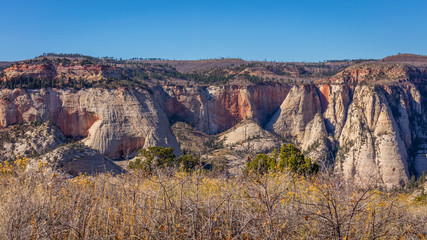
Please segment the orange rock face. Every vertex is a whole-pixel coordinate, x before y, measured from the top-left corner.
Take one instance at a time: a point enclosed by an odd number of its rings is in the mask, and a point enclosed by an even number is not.
[[[330,86],[328,85],[322,85],[324,86],[320,86],[319,89],[321,94],[320,95],[319,94],[322,107],[322,111],[325,111],[327,108],[330,101],[329,97],[330,93]]]
[[[209,104],[209,114],[211,121],[211,127],[210,132],[213,133],[225,131],[244,119],[252,119],[262,125],[266,122],[269,117],[278,109],[288,93],[290,88],[285,85],[269,85],[265,86],[254,86],[244,87],[232,86],[224,87],[217,96],[215,96],[211,104]]]
[[[88,136],[88,129],[100,118],[94,113],[88,112],[84,110],[71,108],[63,108],[59,110],[58,118],[56,122],[62,133],[67,136],[71,136],[78,139],[84,138]]]
[[[34,64],[30,65],[26,64],[20,64],[18,65],[13,65],[10,67],[4,70],[4,72],[5,76],[1,79],[6,82],[6,78],[12,78],[20,76],[23,76],[37,78],[52,78],[56,76],[56,72],[54,66],[50,64]]]
[[[13,90],[6,89],[0,92],[0,127],[3,127],[21,122],[32,121],[36,120],[36,114],[32,106],[31,98],[26,94],[24,90],[17,89]]]
[[[225,87],[219,94],[215,99],[215,101],[208,105],[209,116],[211,116],[211,120],[217,120],[210,123],[214,128],[216,125],[216,130],[220,132],[226,130],[230,128],[238,122],[244,119],[248,118],[252,118],[252,108],[248,94],[246,94],[237,87],[233,86],[234,87]]]
[[[51,91],[43,91],[42,96],[40,95],[32,96],[22,89],[8,90],[6,89],[1,92],[0,99],[0,127],[16,124],[20,122],[30,122],[36,120],[47,120],[47,118],[53,121],[60,129],[63,134],[78,139],[84,138],[88,136],[88,130],[99,117],[94,113],[80,108],[78,102],[72,103],[76,99],[66,98],[62,101],[55,97],[55,92]],[[38,108],[34,105],[39,103],[41,108],[37,109]]]
[[[164,87],[161,90],[157,89],[157,94],[164,96],[165,107],[169,118],[173,121],[184,121],[207,133],[213,134],[227,130],[239,122],[245,119],[252,119],[263,125],[268,119],[279,107],[288,94],[290,87],[286,85],[234,86],[228,86],[206,88],[202,87],[187,88],[182,86]],[[163,93],[158,92],[163,90]]]

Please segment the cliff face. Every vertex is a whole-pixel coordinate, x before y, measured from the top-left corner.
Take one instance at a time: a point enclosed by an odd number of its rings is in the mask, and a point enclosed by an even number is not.
[[[421,175],[423,171],[427,171],[427,100],[427,88],[425,84],[427,77],[427,58],[419,56],[414,64],[409,56],[399,56],[350,66],[330,77],[306,85],[284,84],[286,77],[310,76],[316,71],[304,72],[308,65],[251,63],[240,66],[224,66],[220,69],[213,69],[209,79],[206,74],[180,75],[175,69],[157,64],[138,63],[142,69],[126,72],[124,67],[92,64],[78,65],[77,61],[65,64],[67,59],[51,61],[38,60],[13,65],[2,72],[4,81],[16,79],[14,86],[27,78],[48,79],[53,81],[65,78],[83,78],[90,81],[113,79],[119,82],[124,75],[130,84],[136,76],[162,71],[174,81],[172,85],[152,86],[149,90],[136,87],[110,89],[94,88],[79,90],[60,89],[14,90],[0,89],[0,126],[4,127],[22,122],[52,120],[64,135],[80,140],[90,147],[113,158],[123,157],[142,147],[155,146],[172,146],[180,153],[180,148],[170,128],[170,123],[186,122],[199,131],[212,135],[223,133],[246,119],[250,120],[251,130],[264,138],[258,142],[260,147],[266,138],[273,142],[279,139],[296,144],[312,159],[333,164],[336,171],[356,181],[373,180],[386,186],[394,186],[406,182],[411,174]],[[208,86],[193,84],[187,77],[209,81],[221,78],[223,72],[238,71],[240,75],[248,68],[260,72],[268,71],[277,75],[262,84],[231,84]],[[318,77],[323,73],[331,73],[331,65],[318,65]],[[228,137],[241,141],[242,127]],[[300,72],[296,75],[289,74],[290,69]],[[304,78],[301,82],[309,82],[309,78]],[[330,69],[322,73],[321,68]],[[271,136],[263,131],[270,130]],[[172,79],[181,75],[182,79]],[[251,78],[256,82],[261,79]],[[295,79],[287,81],[295,83]]]
[[[268,130],[299,146],[313,159],[323,161],[335,160],[335,170],[356,181],[365,181],[372,180],[388,186],[398,185],[407,181],[411,170],[418,175],[427,170],[424,122],[425,118],[424,101],[422,94],[425,90],[423,85],[406,83],[398,85],[351,85],[345,84],[325,85],[275,86],[271,85],[251,87],[226,86],[222,87],[157,87],[155,92],[171,120],[184,121],[207,133],[214,134],[228,129],[243,119],[251,119]]]
[[[153,146],[171,146],[180,151],[175,137],[170,130],[169,121],[185,121],[201,131],[211,134],[220,133],[232,127],[242,120],[249,119],[268,130],[299,146],[313,159],[326,162],[334,160],[335,170],[356,181],[365,181],[369,178],[388,186],[398,185],[407,181],[411,172],[418,175],[427,170],[426,118],[425,95],[427,91],[426,86],[408,83],[397,85],[296,85],[291,87],[287,85],[192,87],[174,86],[154,87],[152,92],[140,89],[114,89],[58,90],[54,89],[40,90],[9,90],[5,89],[0,91],[0,122],[2,127],[26,121],[51,119],[65,135],[80,139],[87,145],[113,158],[122,157],[142,147]]]
[[[407,181],[410,169],[418,175],[427,170],[425,152],[425,100],[422,96],[426,86],[418,86],[411,84],[393,86],[380,86],[358,85],[352,88],[346,85],[318,86],[294,86],[274,116],[266,127],[297,144],[313,158],[319,160],[335,156],[335,169],[349,178],[353,178],[357,181],[365,181],[372,180],[382,183],[387,186],[399,185]]]
[[[270,117],[277,109],[288,94],[290,87],[286,85],[241,86],[235,86],[228,85],[224,86],[198,87],[169,86],[153,88],[158,101],[162,103],[163,107],[172,121],[184,121],[194,126],[199,130],[210,134],[214,134],[225,131],[244,119],[252,119],[259,124],[262,125],[266,123]]]
[[[306,86],[293,86],[290,92],[272,118],[266,126],[266,129],[277,133],[287,139],[295,139],[295,141],[301,145],[306,127],[316,114],[322,112],[322,108],[320,98],[317,89],[314,85],[308,85]]]
[[[185,121],[201,131],[211,134],[220,133],[232,127],[242,120],[248,119],[270,131],[299,146],[313,159],[326,162],[334,160],[335,170],[356,181],[365,181],[369,178],[388,186],[398,185],[407,181],[411,172],[418,175],[427,170],[426,118],[425,95],[427,91],[426,86],[408,83],[397,85],[296,85],[291,87],[287,85],[192,87],[174,86],[154,87],[152,92],[140,89],[114,89],[58,90],[54,89],[40,90],[9,90],[5,89],[0,91],[0,122],[2,127],[26,121],[51,119],[65,135],[80,139],[87,145],[113,158],[122,157],[142,147],[153,146],[171,146],[180,151],[175,137],[170,130],[169,121]]]
[[[405,182],[408,178],[409,174],[408,170],[409,166],[408,152],[403,137],[406,133],[402,131],[398,121],[393,114],[390,104],[385,96],[385,90],[379,87],[375,88],[371,86],[363,86],[355,88],[353,99],[348,110],[348,116],[339,139],[340,148],[337,159],[336,169],[344,173],[348,177],[360,180],[371,178],[377,182],[379,181],[389,186],[397,185]],[[409,127],[409,122],[405,121],[403,127]]]
[[[140,148],[150,146],[171,146],[177,149],[176,153],[181,154],[175,138],[171,132],[167,117],[155,100],[152,94],[146,90],[138,89],[127,90],[123,89],[108,90],[104,89],[68,90],[45,89],[39,90],[9,90],[5,89],[0,91],[0,122],[2,127],[24,121],[43,120],[52,120],[65,135],[78,139],[82,139],[85,144],[112,158],[122,157]]]

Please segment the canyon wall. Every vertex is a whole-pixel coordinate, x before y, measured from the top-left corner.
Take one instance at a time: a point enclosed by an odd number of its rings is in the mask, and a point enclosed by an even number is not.
[[[93,88],[81,90],[53,89],[27,90],[13,89],[15,90],[4,89],[0,91],[0,126],[4,127],[13,124],[38,120],[43,121],[50,120],[54,122],[64,134],[77,140],[81,139],[87,145],[112,158],[124,157],[128,154],[143,147],[154,146],[170,146],[176,149],[176,154],[181,154],[180,148],[173,135],[166,115],[148,90],[140,89],[97,89]]]
[[[263,126],[275,112],[286,97],[291,87],[287,85],[269,85],[247,86],[226,85],[224,86],[196,87],[172,86],[156,87],[152,88],[158,101],[162,104],[163,108],[171,121],[183,121],[190,124],[199,130],[211,134],[216,134],[225,131],[244,119],[251,119]]]
[[[223,132],[243,120],[250,119],[264,128],[299,146],[314,160],[333,164],[336,171],[356,181],[366,181],[371,180],[386,186],[395,186],[407,182],[411,174],[421,175],[423,171],[427,171],[426,104],[425,98],[427,91],[425,86],[406,82],[401,84],[380,85],[354,84],[267,85],[247,86],[213,86],[209,87],[157,86],[149,90],[135,88],[66,90],[51,89],[33,90],[10,90],[4,89],[0,91],[0,123],[2,127],[24,121],[43,120],[52,120],[65,135],[80,139],[87,145],[113,158],[121,157],[142,147],[153,146],[173,146],[180,155],[179,145],[170,129],[170,122],[179,121],[187,122],[200,131],[211,134]]]
[[[423,94],[426,90],[424,85],[415,85],[410,83],[390,85],[343,84],[299,85],[290,86],[286,85],[199,87],[168,86],[156,87],[153,91],[171,121],[184,121],[207,133],[214,134],[228,129],[241,120],[251,119],[265,128],[302,148],[313,159],[334,165],[336,171],[359,182],[373,181],[389,187],[404,184],[411,174],[421,175],[423,171],[427,171],[426,146],[426,122],[425,99]]]

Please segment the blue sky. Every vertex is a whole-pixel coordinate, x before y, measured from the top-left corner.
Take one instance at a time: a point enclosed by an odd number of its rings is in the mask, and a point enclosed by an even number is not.
[[[148,1],[102,0],[45,1],[41,0],[0,0],[1,9],[0,60],[18,60],[32,58],[45,52],[70,53],[80,53],[98,57],[109,56],[120,58],[145,57],[155,57],[173,59],[193,59],[227,57],[238,57],[249,60],[290,61],[320,61],[334,59],[380,58],[401,52],[427,55],[427,1],[423,0],[394,1],[376,0],[305,1],[301,0],[287,1],[216,0],[180,1],[152,0]]]

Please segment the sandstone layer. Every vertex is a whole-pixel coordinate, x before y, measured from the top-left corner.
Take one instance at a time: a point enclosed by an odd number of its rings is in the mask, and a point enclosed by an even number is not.
[[[0,126],[3,127],[21,122],[27,122],[37,120],[52,120],[65,135],[82,140],[86,145],[112,158],[124,157],[128,154],[143,147],[152,146],[173,146],[176,150],[176,154],[180,155],[180,149],[171,131],[167,117],[149,91],[142,89],[93,89],[75,90],[60,89],[22,90],[18,89],[12,90],[5,89],[0,91]]]
[[[261,125],[265,124],[271,116],[277,109],[288,94],[290,87],[286,85],[239,86],[233,85],[228,85],[224,86],[196,87],[173,86],[155,87],[153,90],[159,102],[161,102],[168,116],[171,121],[185,121],[199,130],[211,134],[216,134],[225,131],[245,119],[251,119]]]

